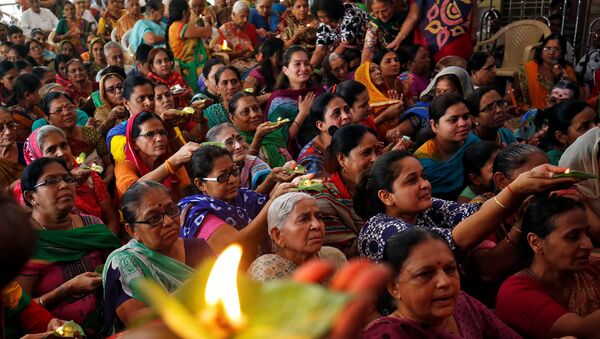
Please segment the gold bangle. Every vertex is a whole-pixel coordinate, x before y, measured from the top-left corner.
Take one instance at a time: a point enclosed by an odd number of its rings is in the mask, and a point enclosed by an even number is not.
[[[493,199],[495,202],[497,204],[502,208],[506,210],[508,210],[508,208],[499,201],[495,195],[493,198]]]
[[[512,226],[512,229],[515,229],[518,233],[522,233],[521,229],[518,228],[514,226]]]
[[[45,307],[42,296],[41,295],[38,299],[38,301],[39,305],[45,308]]]

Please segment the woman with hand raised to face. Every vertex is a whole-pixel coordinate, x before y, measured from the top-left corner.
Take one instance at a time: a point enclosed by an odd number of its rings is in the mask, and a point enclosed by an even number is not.
[[[285,50],[282,60],[282,69],[276,84],[275,89],[266,105],[267,116],[267,120],[272,121],[276,121],[279,119],[289,119],[290,123],[282,128],[289,136],[290,142],[302,147],[315,136],[313,127],[306,119],[310,112],[310,108],[315,97],[324,91],[320,86],[313,87],[311,83],[312,73],[313,69],[310,63],[308,52],[302,46],[293,46]]]

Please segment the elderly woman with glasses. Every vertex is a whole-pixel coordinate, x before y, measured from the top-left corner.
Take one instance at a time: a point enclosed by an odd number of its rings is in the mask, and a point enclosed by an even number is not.
[[[187,143],[176,152],[172,154],[169,148],[169,139],[173,139],[175,135],[172,128],[167,128],[162,119],[154,113],[143,111],[131,117],[127,122],[126,132],[125,161],[118,161],[115,169],[117,193],[120,198],[139,179],[162,182],[165,187],[170,190],[173,200],[178,201],[183,195],[183,190],[190,182],[185,166],[190,160],[193,152],[198,148],[199,144],[192,142]]]
[[[24,201],[32,210],[31,216],[32,222],[37,231],[38,240],[33,256],[16,279],[33,300],[50,311],[55,318],[72,320],[83,326],[88,336],[96,336],[102,326],[97,294],[102,282],[100,275],[95,270],[104,263],[108,253],[121,245],[117,237],[97,218],[89,215],[72,213],[76,196],[75,184],[77,180],[70,173],[64,160],[56,158],[40,158],[29,164],[24,170],[21,180]]]
[[[207,142],[221,142],[230,153],[234,162],[241,168],[240,179],[240,187],[247,187],[259,193],[268,194],[278,181],[289,181],[293,176],[288,174],[284,167],[277,167],[272,169],[263,161],[259,157],[248,154],[249,145],[233,124],[229,123],[224,123],[210,129],[206,135]],[[288,167],[294,166],[293,162],[289,162]]]
[[[231,155],[227,149],[211,145],[201,146],[193,155],[191,163],[191,177],[193,181],[194,188],[198,194],[186,197],[179,202],[183,212],[184,220],[181,231],[181,236],[185,238],[200,238],[205,239],[214,251],[219,252],[232,243],[240,243],[244,248],[244,261],[248,264],[254,259],[261,244],[266,236],[267,217],[266,211],[271,202],[268,197],[245,188],[240,188],[240,168],[233,160]],[[276,187],[271,195],[271,200],[291,189],[295,184],[285,183]],[[261,252],[268,252],[268,248],[261,247]]]
[[[194,271],[193,267],[197,267],[202,261],[213,253],[203,239],[179,239],[180,217],[181,208],[172,200],[171,195],[163,185],[157,182],[140,180],[129,188],[121,199],[121,209],[126,229],[132,239],[127,244],[110,254],[104,267],[102,278],[104,289],[104,327],[108,334],[123,330],[135,316],[148,307],[133,286],[138,279],[149,278],[159,284],[169,293],[176,291]]]
[[[105,183],[111,183],[114,178],[114,167],[111,162],[105,141],[101,134],[92,126],[77,126],[77,114],[76,107],[71,97],[67,94],[63,92],[49,92],[43,99],[41,105],[47,120],[49,124],[57,127],[63,130],[67,136],[67,140],[73,154],[78,155],[82,153],[86,153],[86,163],[91,165],[93,163],[105,167],[102,175]]]
[[[342,252],[335,248],[323,246],[325,231],[325,226],[315,198],[305,193],[297,192],[291,192],[276,198],[268,209],[268,231],[272,241],[274,253],[261,256],[254,261],[248,270],[248,274],[254,279],[264,281],[290,278],[295,270],[310,259],[317,258],[328,261],[336,268],[340,268],[346,264],[346,258]]]

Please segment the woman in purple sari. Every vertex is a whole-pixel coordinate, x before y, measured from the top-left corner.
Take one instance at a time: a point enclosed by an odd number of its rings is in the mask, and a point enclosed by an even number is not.
[[[191,176],[195,190],[199,193],[184,198],[179,202],[182,212],[183,224],[181,230],[181,238],[203,238],[216,253],[220,252],[232,243],[240,243],[244,248],[244,255],[249,265],[255,258],[260,244],[267,237],[267,210],[270,203],[269,196],[260,194],[245,188],[241,188],[239,179],[241,170],[233,160],[228,150],[217,146],[207,145],[199,148],[192,157],[191,164]],[[284,183],[275,187],[272,193],[271,200],[288,191],[296,184]]]
[[[522,338],[518,334],[496,317],[489,309],[474,298],[461,291],[457,260],[447,242],[439,233],[419,228],[413,228],[397,234],[388,240],[385,247],[384,260],[394,269],[394,280],[387,287],[392,300],[387,311],[393,311],[390,315],[375,320],[365,327],[362,338],[400,338],[447,339],[470,338],[474,339],[493,338],[503,338],[507,339]]]
[[[272,121],[276,121],[279,119],[289,119],[291,123],[283,128],[283,132],[289,134],[289,141],[290,145],[297,146],[297,151],[303,146],[316,136],[313,128],[310,123],[306,120],[308,116],[312,102],[316,96],[322,93],[323,89],[319,86],[311,87],[312,68],[308,52],[302,46],[292,46],[286,50],[283,56],[283,66],[274,90],[266,106],[267,116],[267,120]]]

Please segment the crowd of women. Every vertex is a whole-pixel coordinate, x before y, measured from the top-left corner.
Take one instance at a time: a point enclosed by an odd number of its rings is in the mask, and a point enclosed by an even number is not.
[[[136,287],[139,279],[153,279],[170,294],[182,286],[199,264],[237,242],[243,249],[241,269],[258,282],[292,278],[316,260],[342,272],[361,258],[387,266],[393,276],[372,306],[367,305],[351,319],[357,332],[346,337],[381,338],[598,338],[600,318],[600,242],[600,135],[597,95],[600,89],[580,81],[565,58],[566,40],[556,33],[543,38],[532,59],[510,78],[497,78],[495,52],[473,52],[478,13],[471,2],[372,0],[369,5],[343,0],[294,0],[218,1],[212,6],[203,0],[147,0],[142,9],[138,0],[90,2],[78,0],[51,9],[62,17],[52,32],[36,28],[25,38],[17,25],[0,31],[0,180],[6,195],[0,195],[0,203],[12,211],[11,225],[35,230],[37,242],[24,230],[1,229],[3,247],[20,246],[18,258],[3,280],[1,337],[44,336],[66,321],[76,321],[92,339],[120,333],[148,313],[148,301]],[[31,10],[39,14],[40,1],[28,0]],[[577,171],[590,174],[584,177],[565,174]],[[20,243],[6,243],[19,234]]]

